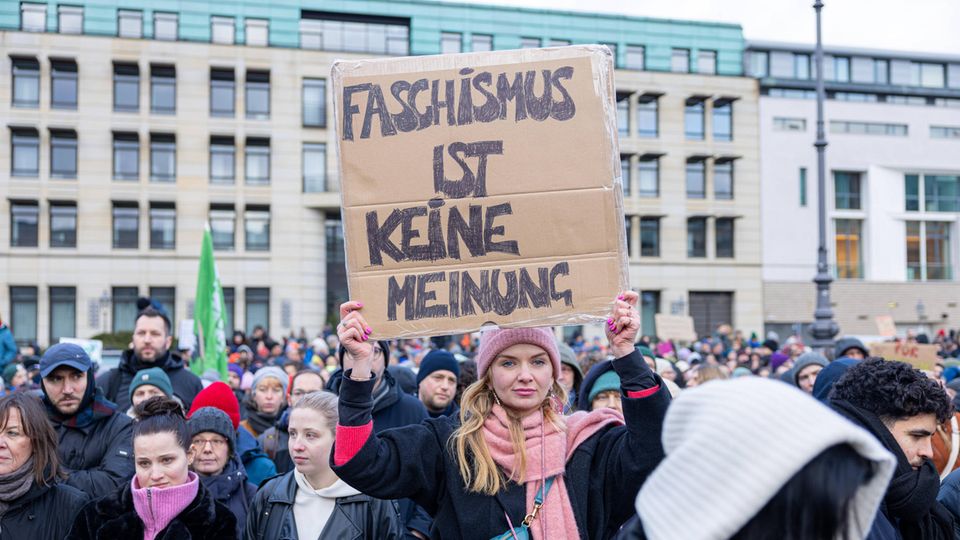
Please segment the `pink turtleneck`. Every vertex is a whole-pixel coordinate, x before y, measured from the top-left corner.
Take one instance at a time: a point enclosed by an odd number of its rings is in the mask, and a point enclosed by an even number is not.
[[[189,471],[187,482],[177,486],[162,488],[140,488],[138,480],[135,475],[131,481],[132,494],[135,509],[144,525],[144,540],[153,540],[181,512],[195,499],[199,488],[199,479],[195,473]]]

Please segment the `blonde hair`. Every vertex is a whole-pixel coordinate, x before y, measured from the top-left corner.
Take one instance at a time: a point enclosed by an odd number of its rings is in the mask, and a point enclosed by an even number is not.
[[[339,420],[338,407],[338,397],[330,392],[324,391],[314,391],[306,394],[302,397],[292,406],[291,411],[299,409],[310,409],[320,413],[326,422],[326,426],[331,432],[335,434],[335,428]]]
[[[515,452],[518,475],[505,477],[493,459],[484,436],[483,426],[496,401],[490,378],[491,371],[487,370],[483,378],[470,385],[461,396],[460,425],[449,438],[450,450],[456,457],[460,473],[464,480],[467,491],[489,495],[494,495],[502,489],[508,480],[523,484],[523,472],[526,468],[525,438],[521,418],[509,409],[504,408],[509,419],[510,438]],[[554,380],[551,389],[541,406],[545,421],[549,422],[559,429],[563,429],[562,414],[557,412],[554,405],[556,399],[562,405],[567,403],[567,391]]]

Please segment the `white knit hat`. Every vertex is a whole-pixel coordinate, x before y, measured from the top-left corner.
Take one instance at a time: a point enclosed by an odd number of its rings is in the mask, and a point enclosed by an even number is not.
[[[860,488],[850,506],[849,521],[852,533],[866,536],[894,471],[895,459],[871,434],[850,422],[798,389],[780,382],[756,377],[711,382],[682,393],[667,411],[662,436],[666,458],[644,483],[636,499],[636,507],[646,537],[652,540],[726,540],[746,525],[795,474],[826,449],[846,442],[865,458],[876,463],[876,472],[867,484]],[[709,504],[681,504],[704,499]],[[758,460],[757,449],[762,449],[763,455]]]

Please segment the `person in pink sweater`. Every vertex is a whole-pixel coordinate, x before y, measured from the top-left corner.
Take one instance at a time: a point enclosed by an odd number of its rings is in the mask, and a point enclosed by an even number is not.
[[[119,539],[168,540],[228,540],[237,538],[236,519],[232,512],[215,499],[189,468],[196,454],[191,442],[182,409],[178,403],[166,397],[153,397],[139,404],[135,409],[138,419],[133,428],[133,442],[136,473],[123,489],[87,504],[77,517],[68,540],[115,540]]]

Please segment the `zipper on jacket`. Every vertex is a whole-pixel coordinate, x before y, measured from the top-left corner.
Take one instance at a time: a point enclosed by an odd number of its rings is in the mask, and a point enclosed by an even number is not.
[[[155,522],[155,516],[154,509],[152,503],[152,488],[147,488],[146,493],[147,491],[148,506],[150,510],[151,519]]]

